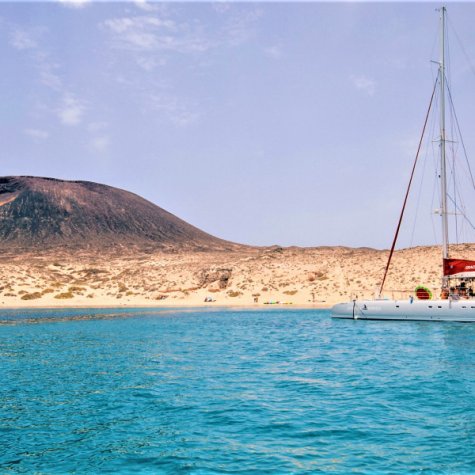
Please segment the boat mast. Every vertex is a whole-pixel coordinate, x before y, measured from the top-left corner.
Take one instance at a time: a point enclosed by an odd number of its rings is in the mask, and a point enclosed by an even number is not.
[[[448,218],[447,209],[447,187],[446,164],[446,141],[445,118],[445,21],[446,9],[444,5],[440,10],[441,38],[441,42],[440,46],[441,50],[440,55],[439,71],[440,87],[440,145],[441,167],[440,180],[441,178],[441,207],[440,212],[442,220],[442,251],[443,259],[447,259],[449,254]],[[443,276],[442,281],[442,285],[444,288],[447,284],[447,277]]]

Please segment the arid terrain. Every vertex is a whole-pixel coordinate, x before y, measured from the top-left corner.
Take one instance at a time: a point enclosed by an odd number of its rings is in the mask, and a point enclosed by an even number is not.
[[[133,193],[97,183],[34,177],[0,177],[0,305],[7,307],[32,306],[94,306],[273,305],[326,306],[355,297],[373,297],[382,278],[389,252],[365,248],[323,247],[318,248],[276,247],[258,248],[222,240],[203,232],[163,209]],[[441,251],[434,247],[420,247],[396,251],[383,295],[395,298],[407,298],[418,285],[426,285],[438,296],[441,270]],[[475,260],[475,245],[468,244],[452,250],[452,256]]]
[[[0,303],[5,307],[28,306],[112,306],[251,305],[266,305],[267,301],[298,306],[325,306],[354,297],[372,297],[381,280],[388,252],[369,249],[353,249],[340,247],[306,248],[273,248],[218,252],[188,252],[180,253],[158,252],[147,254],[114,255],[83,253],[34,253],[21,255],[4,253],[0,256]],[[405,298],[420,284],[428,286],[437,296],[440,289],[440,249],[436,247],[419,247],[395,252],[384,294],[389,297]],[[475,244],[453,247],[453,254],[475,259]]]

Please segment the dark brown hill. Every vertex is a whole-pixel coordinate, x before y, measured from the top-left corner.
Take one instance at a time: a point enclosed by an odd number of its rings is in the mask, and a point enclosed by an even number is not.
[[[0,177],[0,248],[5,249],[41,250],[56,247],[68,249],[113,249],[118,247],[133,250],[153,250],[188,251],[233,250],[242,246],[216,238],[196,228],[161,208],[133,193],[105,185],[83,181],[69,181],[47,178],[22,176],[18,177]]]

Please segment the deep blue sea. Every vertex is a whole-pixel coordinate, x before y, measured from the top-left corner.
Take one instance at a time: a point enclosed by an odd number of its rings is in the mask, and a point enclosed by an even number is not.
[[[331,320],[328,310],[149,310],[85,309],[54,311],[0,311],[0,474],[21,473],[267,474],[306,473],[475,473],[475,325],[451,323],[382,322]]]

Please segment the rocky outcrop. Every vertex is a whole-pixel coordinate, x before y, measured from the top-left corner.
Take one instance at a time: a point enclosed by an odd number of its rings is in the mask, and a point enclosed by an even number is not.
[[[198,287],[201,288],[211,286],[217,289],[221,290],[226,288],[231,278],[232,273],[232,269],[228,268],[218,268],[214,269],[206,269],[201,271],[198,277]]]

